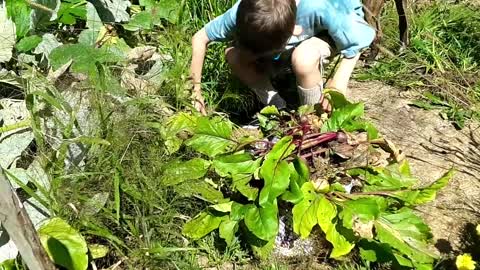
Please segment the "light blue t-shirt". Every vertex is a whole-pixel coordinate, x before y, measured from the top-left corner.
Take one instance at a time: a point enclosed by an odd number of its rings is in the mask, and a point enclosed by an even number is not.
[[[291,46],[316,35],[323,31],[327,31],[334,41],[338,51],[342,53],[344,57],[351,58],[355,56],[363,49],[369,46],[372,42],[375,36],[375,30],[365,22],[362,7],[360,0],[300,0],[297,5],[297,13],[296,24],[302,26],[303,32],[298,36],[292,36],[288,43]],[[224,41],[232,39],[236,23],[237,10],[241,0],[239,0],[235,5],[226,12],[208,23],[205,27],[208,38],[212,41]]]

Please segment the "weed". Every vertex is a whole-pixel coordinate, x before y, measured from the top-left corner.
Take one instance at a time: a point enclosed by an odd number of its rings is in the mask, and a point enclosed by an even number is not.
[[[476,19],[480,15],[480,10],[463,3],[451,4],[438,1],[427,7],[412,7],[412,12],[411,45],[399,55],[389,54],[364,73],[357,77],[361,79],[369,79],[382,80],[394,85],[400,86],[405,88],[424,89],[440,98],[446,105],[444,109],[445,114],[459,128],[463,127],[465,119],[478,118],[478,105],[479,101],[478,94],[478,67],[480,63],[480,42],[479,44],[480,22]],[[392,6],[386,11],[385,46],[388,50],[397,50],[400,45],[396,41],[396,33],[394,19],[395,13]],[[431,104],[428,97],[423,100]]]

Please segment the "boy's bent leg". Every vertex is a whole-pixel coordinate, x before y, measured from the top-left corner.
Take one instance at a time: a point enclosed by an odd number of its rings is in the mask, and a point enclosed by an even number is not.
[[[328,43],[316,37],[313,37],[301,43],[294,51],[292,55],[292,67],[297,79],[300,102],[303,104],[316,104],[322,101],[321,83],[323,83],[323,79],[319,69],[320,60],[329,57],[331,53],[331,49]],[[329,109],[328,104],[322,104],[322,106],[325,110]]]
[[[279,108],[286,108],[286,103],[278,94],[272,85],[270,80],[267,74],[262,72],[257,69],[254,57],[250,54],[234,47],[232,47],[225,50],[226,59],[234,74],[245,84],[255,92],[260,101],[265,105],[274,105]]]

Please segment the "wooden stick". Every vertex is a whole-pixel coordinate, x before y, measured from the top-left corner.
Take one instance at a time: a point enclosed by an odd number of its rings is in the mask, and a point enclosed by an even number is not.
[[[22,257],[29,269],[48,270],[54,270],[55,268],[53,264],[43,249],[36,231],[24,208],[12,187],[9,181],[5,176],[4,172],[0,168],[0,218],[2,225],[18,249]]]

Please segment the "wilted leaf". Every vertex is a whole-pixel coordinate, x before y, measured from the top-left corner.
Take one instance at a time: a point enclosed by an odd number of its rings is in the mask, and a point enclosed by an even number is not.
[[[225,216],[221,217],[215,216],[207,212],[202,212],[193,219],[186,223],[183,229],[183,234],[192,239],[196,240],[200,239],[205,236],[212,231],[218,228],[223,220],[227,219]]]
[[[20,157],[23,151],[29,146],[33,139],[33,133],[27,129],[30,126],[28,125],[21,128],[15,129],[11,131],[0,133],[0,167],[5,168],[9,168],[14,163],[16,159]],[[27,120],[29,114],[25,105],[25,101],[21,100],[7,99],[0,99],[0,120],[4,126],[14,125],[21,121]]]
[[[4,1],[0,7],[0,41],[1,39],[0,46],[0,63],[8,62],[12,56],[12,51],[14,46],[16,42],[16,28],[14,22],[8,18],[7,14],[7,10]]]
[[[276,200],[272,203],[265,204],[263,207],[258,207],[254,205],[249,205],[249,207],[245,214],[244,222],[248,229],[257,237],[265,241],[269,241],[277,235],[278,231],[278,211],[277,204]]]
[[[96,214],[101,211],[101,210],[106,204],[108,200],[109,194],[110,193],[104,192],[100,192],[102,193],[97,193],[91,198],[85,202],[82,208],[81,213],[82,215],[91,216]]]
[[[53,21],[57,18],[57,14],[59,10],[61,5],[61,1],[59,0],[32,0],[33,3],[36,3],[41,5],[44,7],[48,8],[50,11],[43,9],[38,8],[32,9],[31,16],[31,20],[32,24],[31,25],[35,28],[37,28],[48,25],[51,21]]]
[[[210,166],[210,162],[199,158],[195,158],[187,161],[176,160],[169,163],[165,166],[164,173],[162,179],[163,183],[169,186],[176,185],[183,182],[187,180],[193,180],[198,179],[204,176],[207,172]]]
[[[106,246],[98,244],[91,244],[93,245],[88,245],[88,248],[90,252],[92,259],[97,259],[105,257],[108,253],[109,252],[109,248]]]
[[[282,159],[289,156],[294,150],[295,146],[292,142],[292,137],[288,136],[278,141],[272,149],[266,156],[260,170],[260,173],[264,181],[264,186],[260,193],[259,200],[259,204],[263,206],[271,203],[287,189],[289,185],[290,175],[290,171],[288,163]]]
[[[231,139],[232,131],[232,123],[224,118],[216,117],[210,119],[206,117],[202,117],[197,120],[197,125],[193,132],[194,133],[193,137],[186,141],[185,144],[197,151],[210,157],[214,157],[220,154],[223,154],[232,150],[238,144]]]
[[[33,52],[35,54],[40,54],[42,55],[42,59],[49,59],[49,57],[52,51],[56,48],[62,45],[62,43],[58,42],[56,38],[53,34],[48,33],[43,35],[42,40],[38,45]],[[68,62],[68,60],[64,62]]]
[[[364,186],[364,191],[394,190],[402,188],[409,188],[416,184],[419,181],[416,179],[402,174],[399,170],[399,164],[393,164],[385,168],[356,169],[348,170],[348,174],[352,176],[357,176],[363,180],[369,185]]]
[[[62,219],[58,218],[53,218],[47,222],[38,230],[41,242],[48,254],[56,264],[60,265],[69,270],[86,270],[88,265],[87,244],[84,239],[78,232]]]

